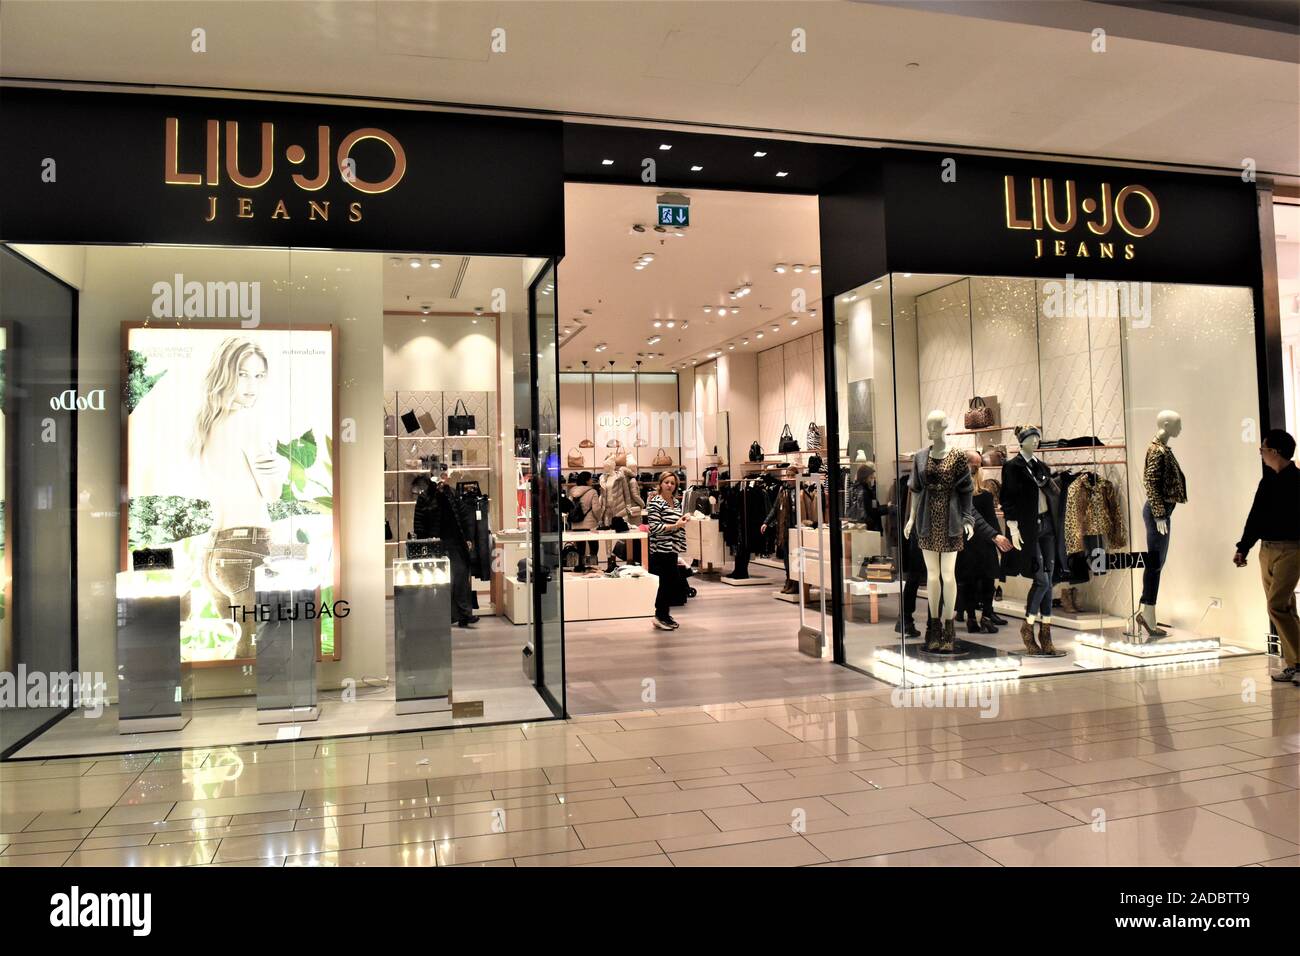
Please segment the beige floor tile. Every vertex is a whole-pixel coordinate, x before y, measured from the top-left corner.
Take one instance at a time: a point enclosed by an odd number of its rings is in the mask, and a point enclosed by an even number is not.
[[[745,787],[738,785],[730,785],[684,791],[629,797],[627,802],[639,817],[756,803],[758,799]]]
[[[819,865],[830,867],[998,867],[997,863],[967,844],[952,844],[942,846],[832,862]]]
[[[363,826],[345,826],[301,831],[293,831],[222,839],[213,863],[273,856],[290,856],[360,848],[362,844]]]
[[[430,867],[438,865],[435,843],[429,843],[357,848],[291,855],[284,857],[284,866],[337,867],[350,866],[397,867]]]
[[[109,809],[106,805],[96,807],[74,808],[39,812],[32,821],[22,828],[13,828],[26,831],[83,828],[102,822]]]
[[[1052,768],[1051,775],[1041,769],[974,777],[947,779],[943,781],[943,787],[965,800],[985,796],[1030,792],[1034,790],[1056,787],[1062,785],[1062,779],[1054,775],[1060,770],[1072,770],[1084,765],[1068,765]]]
[[[595,792],[601,797],[611,795],[602,791],[616,789],[629,790],[635,788],[615,788],[611,780],[603,779],[580,780],[536,786],[496,788],[491,791],[494,798],[507,798],[546,795],[560,795],[567,794],[574,795],[585,792]],[[644,787],[653,787],[668,783],[675,787],[671,780],[665,780],[660,783],[637,785]]]
[[[616,777],[623,778],[637,776],[663,776],[665,770],[651,758],[636,758],[624,760],[614,760],[592,763],[546,767],[544,771],[548,782],[554,784],[569,784],[592,780],[611,780]]]
[[[867,770],[854,770],[855,774],[873,785],[881,787],[903,786],[926,782],[979,777],[981,773],[964,765],[964,763],[952,760],[938,760],[930,762],[900,766],[875,768]]]
[[[1293,855],[1277,859],[1262,862],[1258,865],[1266,867],[1300,867],[1300,855]]]
[[[455,865],[511,859],[548,853],[583,849],[583,843],[579,841],[572,828],[563,827],[547,829],[525,830],[491,835],[460,838],[436,845],[439,865]]]
[[[291,792],[197,800],[184,800],[177,802],[168,818],[173,820],[209,816],[242,814],[264,811],[298,809],[304,795],[300,792]]]
[[[682,771],[672,774],[667,774],[661,771],[655,774],[629,777],[616,777],[611,780],[615,787],[635,786],[648,783],[656,783],[670,780],[680,785],[694,782],[704,786],[718,785],[719,779],[728,777],[727,771],[721,768],[700,768],[694,770]]]
[[[125,804],[110,808],[98,821],[96,825],[101,827],[105,826],[151,824],[167,820],[175,805],[173,802],[155,803]]]
[[[785,780],[775,780],[751,784],[746,788],[762,802],[770,802],[807,797],[875,789],[865,779],[850,772],[838,771]]]
[[[829,794],[826,798],[831,804],[851,815],[922,806],[939,803],[950,803],[960,799],[944,786],[933,783],[914,784],[849,793]]]
[[[266,857],[252,860],[243,860],[215,863],[199,864],[199,868],[234,868],[238,867],[245,868],[257,867],[262,868],[283,866],[285,862],[285,857]]]
[[[706,809],[706,815],[723,831],[753,828],[781,824],[791,826],[797,818],[795,814],[801,812],[803,820],[814,820],[826,817],[846,817],[844,812],[819,796],[768,803]]]
[[[14,844],[68,840],[78,840],[86,838],[94,832],[93,828],[87,827],[53,830],[33,830],[8,834],[0,833],[0,844]]]
[[[1260,757],[1278,756],[1300,752],[1300,743],[1288,737],[1270,735],[1253,740],[1245,741],[1237,741],[1230,745],[1232,749]]]
[[[995,794],[966,800],[962,800],[952,795],[951,799],[917,805],[911,808],[917,813],[928,818],[998,810],[1015,807],[1020,808],[1029,808],[1040,805],[1039,801],[1025,794]]]
[[[472,739],[433,749],[373,754],[369,757],[369,782],[376,783],[514,771],[592,762],[592,755],[579,741],[604,739],[599,734],[588,737],[541,738],[537,740],[476,742]],[[606,736],[621,737],[625,735],[616,734]]]
[[[406,799],[417,800],[428,795],[428,782],[420,779],[387,783],[365,784],[310,790],[304,792],[301,807],[306,809]]]
[[[908,821],[827,833],[807,834],[806,839],[831,860],[844,860],[939,846],[961,842],[950,833],[929,820]]]
[[[669,839],[699,833],[713,833],[719,830],[701,810],[680,813],[660,815],[635,819],[577,825],[575,829],[582,846],[587,848],[607,846],[617,844]]]
[[[1181,750],[1206,747],[1214,745],[1229,744],[1238,741],[1249,741],[1252,735],[1227,727],[1201,729],[1160,734],[1154,733],[1144,735],[1159,746],[1170,749]]]
[[[56,852],[43,854],[11,856],[0,854],[0,868],[9,867],[56,867],[63,866],[68,860],[71,854],[67,852]]]
[[[731,770],[736,767],[769,763],[768,758],[751,746],[721,750],[684,754],[662,756],[655,758],[655,762],[667,773],[710,767],[720,767]]]
[[[402,821],[370,824],[365,827],[364,846],[373,846],[453,840],[459,838],[536,829],[546,829],[569,826],[580,823],[599,822],[632,818],[635,814],[622,798],[510,810],[505,810],[503,814],[487,811]]]
[[[931,816],[933,821],[964,841],[971,842],[980,840],[1057,828],[1076,826],[1079,822],[1067,814],[1042,804],[1036,804],[939,817]]]
[[[1294,843],[1300,844],[1300,791],[1287,790],[1269,794],[1207,805],[1205,809]]]
[[[191,866],[213,862],[218,846],[216,841],[171,844],[164,846],[151,846],[82,850],[73,853],[65,863],[69,866],[112,867],[147,866]]]
[[[791,779],[791,773],[783,770],[773,770],[741,774],[724,774],[721,779],[713,777],[689,780],[676,780],[677,785],[684,790],[697,789],[725,783],[729,784],[733,783],[742,785],[775,780],[784,780]]]
[[[206,827],[200,830],[189,831],[181,830],[164,831],[153,834],[151,845],[162,845],[176,843],[212,840],[277,833],[286,833],[295,829],[295,821],[279,821],[231,826]]]
[[[981,841],[974,846],[1005,866],[1067,866],[1146,867],[1189,866],[1217,867],[1236,866],[1278,858],[1294,851],[1295,845],[1198,807],[1110,821],[1103,832],[1094,831],[1090,825]]]
[[[618,734],[584,736],[580,739],[596,760],[605,761],[642,757],[652,757],[745,747],[759,748],[765,745],[792,742],[792,736],[767,720],[737,720],[654,730],[634,731]]]
[[[1277,782],[1282,783],[1293,788],[1300,788],[1300,765],[1260,769],[1252,772],[1256,775]]]
[[[1099,742],[1081,742],[1070,745],[1059,745],[1052,748],[1060,753],[1082,762],[1105,761],[1128,757],[1137,757],[1162,752],[1162,748],[1151,741],[1132,736],[1122,739]]]
[[[584,868],[602,867],[671,867],[675,864],[665,855],[660,853],[625,859],[621,859],[598,863],[578,864]]]
[[[1109,759],[1050,768],[1051,775],[1072,785],[1091,783],[1109,779],[1120,779],[1163,772],[1166,768],[1142,758],[1132,757]],[[1032,789],[1044,789],[1036,787]]]
[[[623,730],[628,731],[646,730],[718,722],[710,714],[699,711],[687,711],[668,714],[662,714],[651,717],[621,718],[617,721]],[[582,731],[585,734],[596,732],[585,726]]]
[[[1216,765],[1226,764],[1243,759],[1243,751],[1227,745],[1211,745],[1204,747],[1156,752],[1140,755],[1142,759],[1170,770],[1178,771]]]
[[[789,825],[779,824],[718,832],[706,832],[658,840],[658,845],[665,852],[670,853],[712,847],[717,847],[785,838],[796,835]]]
[[[514,860],[516,867],[550,867],[592,864],[656,854],[660,853],[658,844],[652,841],[599,848],[521,857]]]
[[[24,855],[34,855],[61,852],[73,852],[83,842],[79,839],[67,840],[31,842],[9,844],[1,855],[10,857]]]
[[[1075,758],[1051,749],[1003,753],[993,756],[958,758],[962,764],[982,774],[998,774],[1055,767],[1078,762]]]
[[[5,811],[0,812],[0,832],[20,832],[39,817],[40,812],[36,810],[21,813]]]
[[[153,839],[153,833],[137,834],[88,838],[81,842],[80,849],[89,850],[149,845]]]
[[[791,836],[781,839],[685,851],[668,854],[674,866],[733,867],[775,867],[804,866],[825,862],[827,858],[806,840],[798,836]]]

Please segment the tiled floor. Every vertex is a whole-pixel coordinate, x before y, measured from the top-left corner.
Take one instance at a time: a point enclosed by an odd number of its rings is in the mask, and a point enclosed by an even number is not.
[[[896,706],[889,687],[579,718],[566,722],[92,758],[0,763],[0,865],[432,865],[809,866],[1299,865],[1300,861],[1300,687],[1268,682],[1266,658],[1250,657],[1213,663],[1045,678],[1009,686],[996,698],[996,716],[972,708]]]

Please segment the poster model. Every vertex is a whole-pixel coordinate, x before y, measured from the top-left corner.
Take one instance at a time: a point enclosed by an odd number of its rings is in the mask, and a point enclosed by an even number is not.
[[[132,551],[148,548],[172,548],[176,576],[182,585],[182,662],[248,661],[254,657],[256,586],[256,571],[266,565],[287,569],[320,588],[320,608],[336,600],[336,512],[334,499],[335,343],[331,328],[146,327],[131,323],[124,327],[123,405],[126,416],[125,436],[127,513],[124,562],[129,566]],[[324,614],[303,623],[305,637],[319,627],[322,657],[335,656],[336,621]]]

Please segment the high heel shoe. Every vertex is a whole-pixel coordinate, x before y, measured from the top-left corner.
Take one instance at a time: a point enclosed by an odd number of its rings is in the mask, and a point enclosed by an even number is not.
[[[1163,637],[1167,636],[1168,632],[1158,626],[1153,629],[1150,624],[1146,621],[1145,617],[1140,610],[1134,616],[1134,626],[1131,633],[1144,635],[1150,640],[1157,640]]]

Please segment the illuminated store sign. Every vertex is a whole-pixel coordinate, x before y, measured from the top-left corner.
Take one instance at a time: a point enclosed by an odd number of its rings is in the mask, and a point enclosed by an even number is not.
[[[1160,206],[1153,192],[1143,185],[1126,185],[1116,191],[1108,181],[1101,183],[1097,196],[1079,198],[1075,180],[1067,179],[1060,184],[1052,178],[1029,177],[1027,196],[1014,175],[1005,175],[1003,191],[1006,229],[1040,232],[1048,231],[1050,235],[1034,238],[1034,258],[1057,257],[1115,259],[1117,255],[1126,260],[1135,259],[1137,246],[1123,237],[1143,238],[1155,232],[1160,222]],[[1080,224],[1086,227],[1087,233],[1080,233]]]

